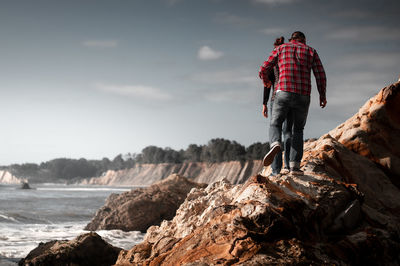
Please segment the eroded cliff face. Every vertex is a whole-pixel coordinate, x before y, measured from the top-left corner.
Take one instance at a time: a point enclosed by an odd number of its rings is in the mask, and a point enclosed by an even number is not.
[[[251,177],[245,184],[233,185],[226,180],[219,181],[203,189],[193,189],[178,210],[176,216],[170,221],[165,221],[159,226],[150,227],[143,242],[128,251],[121,251],[116,265],[280,265],[285,264],[344,265],[400,265],[400,190],[398,184],[400,125],[399,117],[400,95],[400,82],[382,90],[362,107],[359,113],[331,132],[314,141],[310,141],[305,144],[305,152],[302,163],[302,168],[305,172],[305,176],[280,175],[276,177],[267,176],[268,169],[264,169],[262,174]]]
[[[173,174],[177,174],[191,179],[199,183],[211,183],[219,180],[225,178],[234,184],[242,183],[251,176],[257,174],[262,168],[262,161],[249,161],[245,162],[233,161],[234,162],[212,163],[201,163],[193,162],[178,164],[170,164],[166,163],[162,164],[146,164],[138,165],[133,168],[119,171],[107,171],[102,177],[96,177],[83,181],[82,184],[112,185],[116,186],[120,185],[139,186],[146,186],[158,181],[164,179]]]
[[[6,184],[21,184],[23,180],[20,179],[11,174],[10,172],[6,171],[0,170],[0,185],[1,183]]]

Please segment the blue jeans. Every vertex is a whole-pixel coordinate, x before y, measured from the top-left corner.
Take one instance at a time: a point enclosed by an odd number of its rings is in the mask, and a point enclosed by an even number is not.
[[[290,157],[289,167],[300,167],[300,163],[303,156],[303,133],[307,118],[310,101],[310,96],[294,93],[282,91],[278,91],[275,96],[272,111],[272,115],[270,125],[270,139],[271,147],[277,144],[281,145],[282,125],[289,112],[292,112],[293,122],[293,128],[292,132],[293,134],[290,149]]]
[[[283,137],[284,160],[285,168],[289,168],[290,156],[290,148],[291,144],[292,132],[293,120],[291,111],[289,111],[283,123],[282,129]],[[271,165],[272,173],[274,175],[279,174],[282,168],[282,151],[275,156],[275,157]],[[270,111],[270,116],[272,119],[273,102],[275,101],[271,100]]]

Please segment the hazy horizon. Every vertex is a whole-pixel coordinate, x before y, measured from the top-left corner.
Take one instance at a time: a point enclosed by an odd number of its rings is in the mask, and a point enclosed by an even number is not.
[[[400,7],[400,2],[395,0],[373,1],[360,1],[274,0],[154,0],[150,1],[130,0],[65,1],[57,0],[23,0],[0,2],[0,29],[3,35],[0,52],[2,78],[0,82],[2,101],[0,113],[3,128],[0,134],[0,165],[43,162],[56,158],[90,159],[113,158],[119,154],[138,153],[146,146],[170,147],[176,150],[184,149],[190,144],[204,145],[213,138],[222,138],[236,141],[246,147],[255,142],[268,142],[269,120],[261,116],[262,84],[258,77],[259,67],[271,51],[274,39],[282,35],[287,39],[294,30],[302,30],[306,35],[308,44],[317,50],[327,73],[327,108],[319,109],[318,94],[313,77],[312,99],[304,138],[319,137],[355,114],[362,105],[382,88],[398,80],[400,68],[400,32],[397,12]]]

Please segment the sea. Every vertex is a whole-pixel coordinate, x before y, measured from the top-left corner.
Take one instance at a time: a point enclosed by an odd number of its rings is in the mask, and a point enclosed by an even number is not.
[[[24,257],[41,242],[47,242],[53,240],[71,240],[79,235],[88,232],[83,229],[91,220],[99,208],[103,206],[107,197],[113,193],[121,193],[135,188],[131,187],[114,187],[87,185],[44,184],[31,184],[32,189],[21,189],[19,185],[8,185],[0,184],[0,265],[15,265],[18,260]],[[113,245],[124,249],[129,249],[143,240],[144,234],[138,231],[126,232],[119,230],[101,230],[97,232],[104,240]]]

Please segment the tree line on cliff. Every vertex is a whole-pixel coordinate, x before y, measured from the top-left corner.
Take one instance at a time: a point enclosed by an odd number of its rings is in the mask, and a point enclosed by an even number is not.
[[[168,147],[162,148],[155,146],[147,146],[138,154],[120,154],[111,160],[106,157],[100,160],[88,160],[84,158],[79,159],[59,158],[37,164],[33,163],[15,164],[0,167],[3,170],[7,170],[17,177],[21,177],[38,182],[46,182],[50,180],[64,179],[72,181],[76,179],[98,176],[104,172],[110,170],[119,170],[132,168],[137,164],[181,163],[186,162],[208,162],[212,163],[219,162],[257,160],[261,159],[269,149],[269,143],[264,143],[258,142],[246,147],[234,141],[227,140],[222,138],[212,139],[205,145],[190,144],[186,149],[176,150]]]

